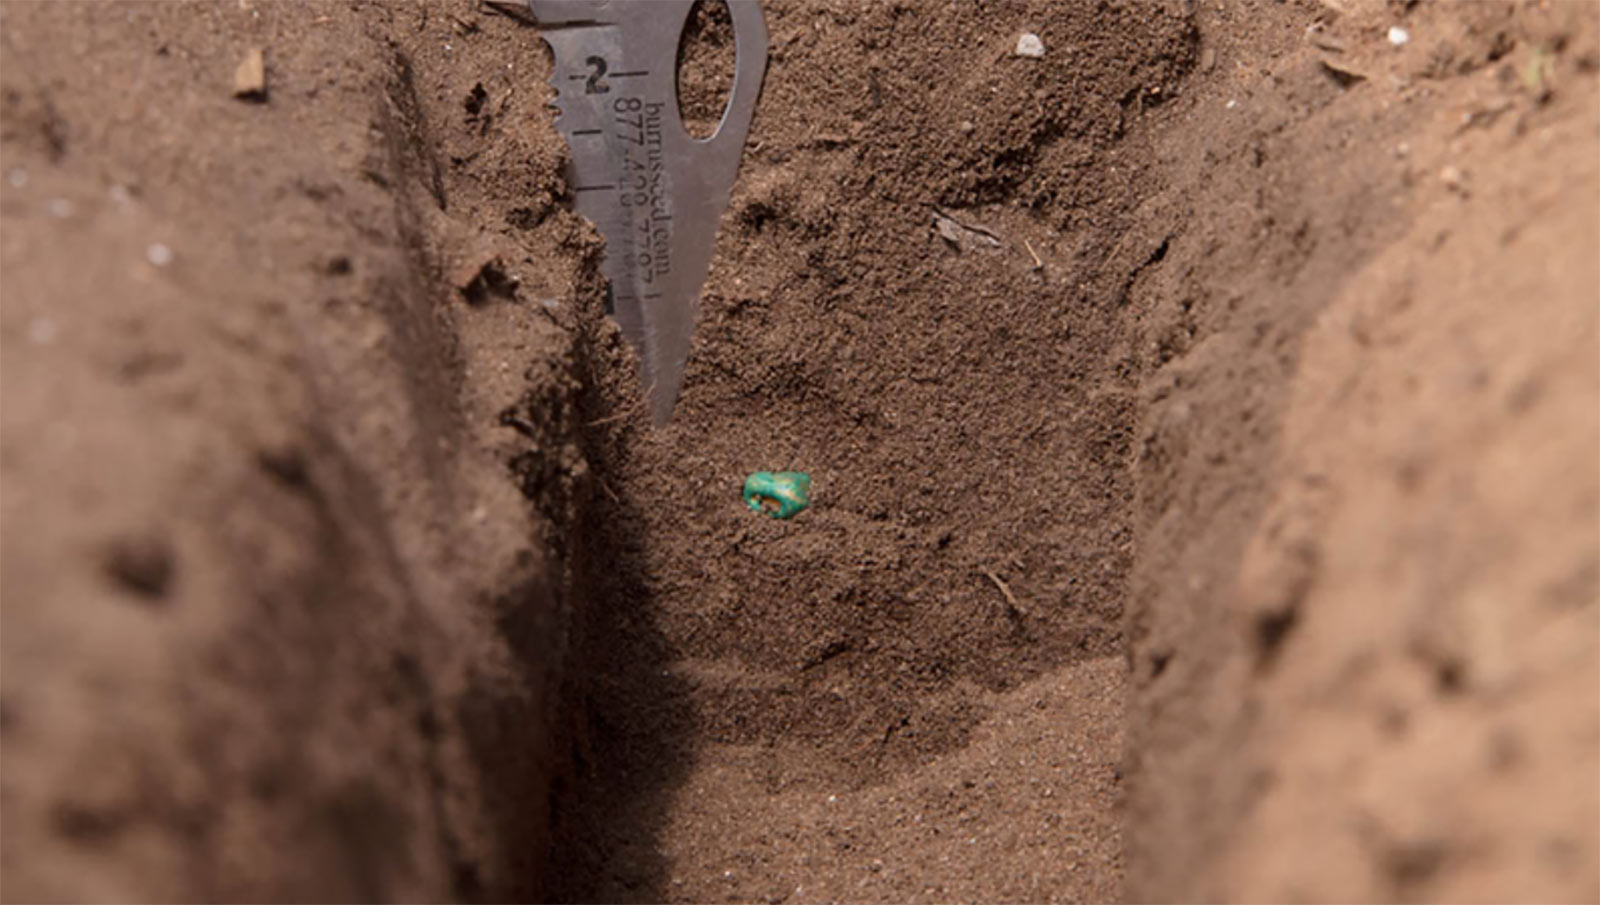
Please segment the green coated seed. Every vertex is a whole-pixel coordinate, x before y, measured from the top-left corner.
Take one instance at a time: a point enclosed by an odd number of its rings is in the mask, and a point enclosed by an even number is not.
[[[781,519],[791,518],[809,505],[810,479],[808,474],[800,472],[757,472],[748,476],[744,484],[743,498],[750,509]]]

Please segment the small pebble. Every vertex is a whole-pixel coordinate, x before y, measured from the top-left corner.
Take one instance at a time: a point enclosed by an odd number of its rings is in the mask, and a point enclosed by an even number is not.
[[[1045,47],[1040,37],[1034,33],[1028,32],[1019,36],[1015,49],[1015,55],[1022,57],[1035,58],[1042,58],[1045,53]]]
[[[152,243],[147,247],[146,256],[150,264],[159,267],[163,267],[171,263],[173,259],[173,251],[163,243]]]
[[[965,134],[971,134],[975,129],[975,124],[968,120],[963,120],[958,127],[961,132]]]
[[[131,202],[132,198],[130,191],[124,186],[120,184],[114,184],[108,188],[108,197],[115,203],[121,205]]]
[[[26,170],[19,167],[14,167],[8,173],[8,180],[11,186],[15,188],[20,188],[26,185],[28,181],[28,174]]]
[[[1388,29],[1387,36],[1390,43],[1395,46],[1401,46],[1409,42],[1410,38],[1409,32],[1405,29],[1398,26],[1392,26]]]
[[[1237,100],[1231,99],[1226,102],[1225,107],[1227,109],[1234,109],[1237,105]]]
[[[49,201],[47,205],[47,209],[50,214],[57,218],[64,219],[70,217],[74,211],[74,206],[69,200],[61,198],[57,198]]]

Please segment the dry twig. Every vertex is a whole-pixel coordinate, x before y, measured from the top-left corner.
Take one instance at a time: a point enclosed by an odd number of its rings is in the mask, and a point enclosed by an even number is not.
[[[1042,268],[1042,261],[1032,247],[1030,243],[1025,237],[1023,241],[1027,251],[1032,258],[1034,263],[1033,270],[1037,270]]]
[[[1009,608],[1017,613],[1026,615],[1026,610],[1020,604],[1008,585],[993,571],[986,567],[980,567],[980,571],[996,586],[1003,595]]]

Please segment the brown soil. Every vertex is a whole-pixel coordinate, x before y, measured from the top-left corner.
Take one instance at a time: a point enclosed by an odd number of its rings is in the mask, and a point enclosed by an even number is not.
[[[1600,895],[1600,8],[1573,3],[1435,5],[1349,0],[1177,3],[767,3],[770,70],[705,293],[682,400],[665,429],[648,427],[629,350],[603,312],[599,235],[573,213],[549,108],[548,53],[527,21],[466,0],[409,7],[235,1],[217,5],[0,5],[0,758],[0,896],[7,900],[594,900],[598,901],[1593,900]],[[709,9],[697,14],[679,74],[687,118],[708,132],[724,97],[732,31]],[[809,471],[815,504],[787,523],[745,510],[737,491],[750,470]],[[252,47],[266,50],[267,96],[234,98],[233,70]],[[1011,54],[1021,31],[1043,38],[1044,59]]]

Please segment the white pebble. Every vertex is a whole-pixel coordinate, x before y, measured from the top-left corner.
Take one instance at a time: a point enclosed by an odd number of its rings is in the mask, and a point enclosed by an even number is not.
[[[153,243],[147,247],[146,254],[147,259],[153,266],[163,267],[171,263],[173,259],[173,251],[163,243]]]
[[[1233,99],[1229,99],[1225,105],[1226,109],[1234,109],[1237,105],[1237,101]]]
[[[1410,39],[1409,32],[1405,29],[1398,26],[1392,26],[1388,29],[1387,36],[1390,43],[1395,46],[1400,46],[1406,44]]]
[[[8,173],[8,180],[11,186],[15,188],[20,188],[26,185],[28,180],[28,174],[26,170],[19,167],[14,167]]]
[[[74,206],[69,200],[61,198],[51,199],[47,204],[47,209],[50,214],[57,218],[64,219],[71,216],[74,210]]]
[[[1037,58],[1042,58],[1046,50],[1040,37],[1034,33],[1028,32],[1019,36],[1015,49],[1015,54],[1020,57]]]

